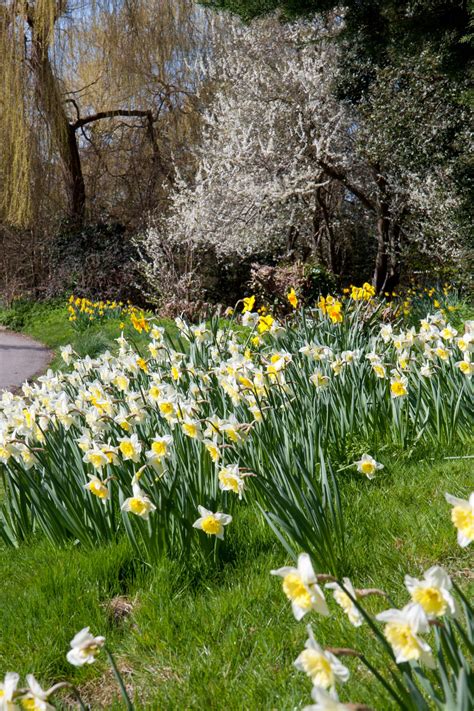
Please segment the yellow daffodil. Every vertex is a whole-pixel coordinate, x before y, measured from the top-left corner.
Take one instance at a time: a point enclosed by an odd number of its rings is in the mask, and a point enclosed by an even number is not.
[[[255,303],[255,297],[253,294],[252,296],[244,298],[243,301],[243,308],[242,313],[245,314],[246,312],[250,312],[253,310]]]
[[[297,308],[298,303],[298,299],[295,291],[293,287],[292,287],[287,295],[287,298],[291,306],[295,309]]]
[[[326,588],[333,590],[333,595],[335,600],[345,613],[353,626],[358,627],[363,624],[363,618],[361,613],[353,601],[357,596],[355,591],[349,578],[343,578],[343,583],[345,590],[336,582],[330,582],[325,585]]]
[[[137,481],[137,476],[132,481],[132,486],[133,496],[126,499],[121,506],[121,510],[123,511],[132,513],[146,520],[148,519],[150,513],[156,510],[156,507],[141,489]]]
[[[238,495],[239,499],[242,499],[244,487],[244,477],[240,474],[238,465],[228,465],[220,470],[218,474],[219,488],[224,491],[231,491]]]
[[[92,494],[100,499],[105,502],[109,498],[110,494],[107,485],[96,476],[90,476],[90,481],[84,485],[84,488],[88,489]]]
[[[118,439],[119,443],[118,448],[124,460],[130,460],[136,462],[139,460],[142,449],[142,446],[136,434],[133,434],[129,437],[123,437]]]

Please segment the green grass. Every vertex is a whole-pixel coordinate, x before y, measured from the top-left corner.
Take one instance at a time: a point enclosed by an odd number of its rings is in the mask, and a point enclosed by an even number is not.
[[[310,682],[291,666],[306,640],[305,622],[296,623],[281,589],[281,581],[269,575],[271,569],[285,563],[287,557],[252,506],[243,506],[226,533],[232,546],[220,569],[184,567],[177,562],[165,561],[152,570],[143,566],[123,543],[92,551],[73,546],[66,550],[54,550],[42,540],[16,550],[0,549],[0,566],[3,582],[0,588],[0,671],[33,672],[44,685],[65,678],[77,684],[94,708],[121,708],[115,699],[116,688],[103,657],[90,668],[74,669],[64,660],[70,639],[81,627],[90,625],[93,632],[105,635],[142,709],[293,709],[309,702]],[[434,563],[443,564],[463,588],[469,587],[470,552],[458,548],[443,492],[467,496],[472,487],[472,460],[461,459],[435,463],[396,463],[372,482],[349,475],[342,486],[348,531],[348,573],[356,586],[375,586],[390,590],[397,606],[408,601],[402,582],[405,572],[415,576]],[[331,604],[331,619],[311,618],[317,640],[328,646],[351,646],[364,650],[377,662],[378,657],[366,626],[357,631],[346,622],[338,608]],[[370,703],[371,707],[385,710],[392,707],[358,662],[348,661],[353,676],[340,694],[343,699]],[[134,605],[132,614],[117,623],[107,604],[122,595]],[[372,609],[379,611],[385,603],[374,599]]]

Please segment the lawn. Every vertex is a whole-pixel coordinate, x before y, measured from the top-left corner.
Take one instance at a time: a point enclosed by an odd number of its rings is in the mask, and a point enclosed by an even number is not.
[[[313,613],[296,623],[281,587],[281,578],[270,575],[270,571],[292,561],[263,518],[257,503],[251,500],[233,510],[234,519],[225,534],[226,544],[217,563],[212,556],[181,558],[168,554],[151,560],[139,555],[124,535],[114,542],[95,544],[92,549],[76,541],[55,547],[39,533],[16,549],[0,545],[0,567],[4,581],[0,586],[0,670],[34,674],[44,688],[62,679],[74,683],[93,709],[122,709],[118,691],[104,655],[100,655],[95,664],[75,669],[65,660],[70,640],[79,629],[89,625],[94,634],[105,635],[137,709],[297,709],[310,702],[311,681],[292,666],[306,639],[306,622],[311,622],[317,641],[323,646],[362,649],[377,668],[386,664],[367,625],[354,629],[327,591],[331,616],[325,619]],[[467,498],[473,486],[474,439],[465,436],[443,452],[427,443],[405,447],[379,442],[377,446],[384,458],[385,468],[371,481],[346,466],[339,467],[338,478],[345,529],[344,572],[358,588],[381,588],[391,594],[390,607],[405,605],[410,600],[403,582],[405,573],[419,578],[433,564],[443,565],[457,584],[470,595],[474,589],[471,551],[458,546],[444,492]],[[55,348],[72,341],[78,354],[95,356],[106,348],[117,349],[118,321],[110,321],[78,335],[67,321],[63,305],[30,314],[22,324],[23,331]],[[358,660],[349,658],[350,679],[340,690],[341,697],[383,711],[397,707]],[[388,607],[381,598],[369,598],[368,609],[375,613]],[[71,708],[72,700],[65,691],[60,707]],[[355,440],[350,441],[345,457],[362,445]],[[163,323],[175,337],[175,324]],[[54,362],[56,369],[62,364],[59,355]],[[140,349],[146,338],[137,336]]]
[[[113,708],[116,688],[104,662],[75,671],[64,660],[70,638],[84,625],[106,636],[131,689],[137,692],[138,708],[188,709],[294,709],[309,699],[310,681],[291,667],[305,641],[305,624],[296,624],[276,578],[268,572],[289,560],[255,511],[245,509],[236,520],[236,526],[229,531],[230,557],[218,569],[198,569],[166,561],[150,568],[142,565],[124,542],[86,552],[75,546],[59,551],[40,541],[16,550],[0,550],[0,563],[4,582],[2,586],[0,658],[1,668],[33,673],[46,685],[60,679],[74,680],[94,708]],[[402,581],[406,573],[416,576],[435,563],[443,564],[464,589],[473,589],[471,551],[457,547],[443,491],[462,492],[472,487],[472,461],[461,459],[444,462],[401,463],[374,482],[349,482],[344,492],[344,507],[347,513],[351,565],[348,573],[355,584],[364,587],[379,587],[393,592],[394,603],[403,605],[408,597]],[[366,629],[354,630],[333,605],[334,614],[329,620],[313,617],[317,640],[327,645],[367,648],[372,637]],[[347,686],[347,698],[369,701],[375,709],[393,708],[358,664],[350,663],[352,677]],[[131,604],[131,613],[120,616],[124,601]]]

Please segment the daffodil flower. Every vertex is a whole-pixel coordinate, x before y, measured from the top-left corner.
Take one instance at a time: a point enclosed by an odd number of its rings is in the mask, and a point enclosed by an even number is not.
[[[219,488],[224,491],[231,491],[238,495],[239,499],[242,499],[244,487],[244,477],[240,474],[238,465],[228,465],[220,470],[218,474]]]
[[[224,539],[224,527],[232,522],[232,516],[220,512],[214,513],[199,505],[198,510],[201,516],[193,523],[193,527],[203,531],[210,536],[214,535],[220,539]]]
[[[328,651],[322,649],[315,639],[310,625],[307,626],[308,638],[305,644],[305,648],[296,659],[294,664],[297,669],[306,673],[311,679],[314,686],[325,689],[334,689],[337,681],[343,683],[349,679],[350,673],[348,669],[341,663],[335,655]]]
[[[376,619],[386,624],[384,632],[385,637],[392,647],[398,664],[405,662],[419,661],[432,669],[435,665],[430,646],[424,640],[420,638],[419,634],[429,632],[428,620],[420,604],[410,603],[400,610],[390,609],[378,614]]]
[[[380,470],[384,468],[383,464],[379,463],[371,456],[365,453],[358,462],[354,462],[357,467],[357,471],[365,475],[369,479],[373,479],[377,470]]]
[[[292,287],[287,295],[287,298],[289,302],[294,309],[296,309],[298,304],[298,299],[295,291],[293,287]]]
[[[444,494],[448,503],[452,504],[453,508],[451,512],[451,519],[457,530],[457,538],[458,544],[462,547],[467,547],[474,539],[474,492],[472,492],[468,500],[464,500],[453,496],[448,493]]]
[[[323,591],[317,583],[316,576],[309,555],[305,553],[301,553],[298,558],[297,567],[284,566],[284,567],[271,571],[271,574],[279,576],[283,578],[283,590],[285,594],[290,601],[295,619],[299,621],[310,611],[314,610],[320,614],[325,616],[329,615],[329,612]]]
[[[90,475],[90,481],[86,484],[84,486],[85,489],[89,490],[92,494],[100,499],[105,503],[108,498],[109,498],[110,494],[109,490],[105,482],[101,481],[97,476]]]
[[[86,463],[90,463],[96,469],[100,471],[101,469],[109,464],[109,460],[107,456],[98,446],[95,446],[90,449],[86,451],[83,457],[83,461]]]
[[[243,301],[243,306],[242,313],[244,314],[248,312],[251,312],[254,307],[255,303],[255,297],[253,294],[252,296],[244,298]]]
[[[136,462],[139,460],[142,446],[136,434],[132,434],[131,437],[123,437],[118,439],[119,444],[118,447],[122,455],[124,460],[130,460]]]
[[[428,619],[442,616],[448,612],[454,616],[456,613],[456,603],[451,593],[452,585],[451,579],[445,570],[439,566],[433,566],[424,573],[423,581],[406,575],[405,578],[405,585],[411,596],[413,602],[421,606]]]
[[[325,584],[325,588],[333,590],[333,595],[336,602],[341,607],[348,617],[353,626],[358,627],[363,624],[363,617],[351,598],[336,581]],[[355,591],[349,578],[345,577],[343,579],[344,587],[355,600],[357,596]]]
[[[396,398],[405,396],[407,393],[407,385],[408,381],[407,378],[396,371],[392,371],[392,377],[390,383],[391,397],[395,399]]]
[[[330,693],[324,689],[313,685],[313,687],[311,695],[315,703],[304,707],[302,711],[349,711],[349,706],[340,702],[336,693],[334,692]]]
[[[70,644],[71,648],[66,656],[69,663],[75,666],[82,666],[86,664],[91,664],[94,662],[105,642],[105,638],[102,636],[94,637],[90,632],[88,626],[76,634]]]
[[[16,691],[19,679],[19,674],[12,672],[6,672],[3,683],[0,683],[0,711],[15,711],[20,708],[13,702],[13,697]]]
[[[156,507],[146,495],[139,485],[136,476],[132,481],[132,486],[133,496],[126,499],[121,506],[121,511],[130,512],[146,520],[148,519],[150,512],[156,511]]]
[[[43,689],[32,674],[28,674],[26,678],[29,687],[27,692],[21,699],[21,704],[23,708],[29,711],[54,711],[55,707],[48,703],[48,692]]]

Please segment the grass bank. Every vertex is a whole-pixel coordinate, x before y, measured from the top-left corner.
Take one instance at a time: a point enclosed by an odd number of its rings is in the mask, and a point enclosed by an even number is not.
[[[310,681],[291,666],[306,638],[305,624],[295,622],[278,580],[270,575],[270,570],[285,563],[287,557],[255,511],[248,507],[240,511],[228,533],[231,549],[220,569],[185,567],[167,560],[150,569],[137,560],[124,542],[92,551],[75,546],[59,551],[40,540],[16,550],[0,549],[0,566],[2,570],[0,669],[34,673],[44,685],[65,678],[77,684],[93,708],[120,708],[115,685],[103,659],[91,667],[74,670],[64,659],[70,640],[78,629],[90,625],[95,634],[105,634],[140,709],[294,709],[309,701]],[[472,485],[472,461],[462,460],[397,464],[373,481],[348,481],[343,492],[351,554],[349,574],[355,585],[380,587],[391,592],[397,606],[408,601],[402,582],[405,573],[417,576],[434,563],[442,563],[464,589],[473,589],[470,551],[458,548],[443,492],[463,492]],[[333,604],[331,619],[312,617],[315,635],[323,645],[348,646],[366,650],[376,664],[379,656],[371,649],[372,637],[367,628],[353,629]],[[349,661],[352,675],[343,693],[355,701],[367,701],[375,709],[390,709],[391,705],[360,664]],[[376,600],[372,609],[383,610],[384,603]]]

